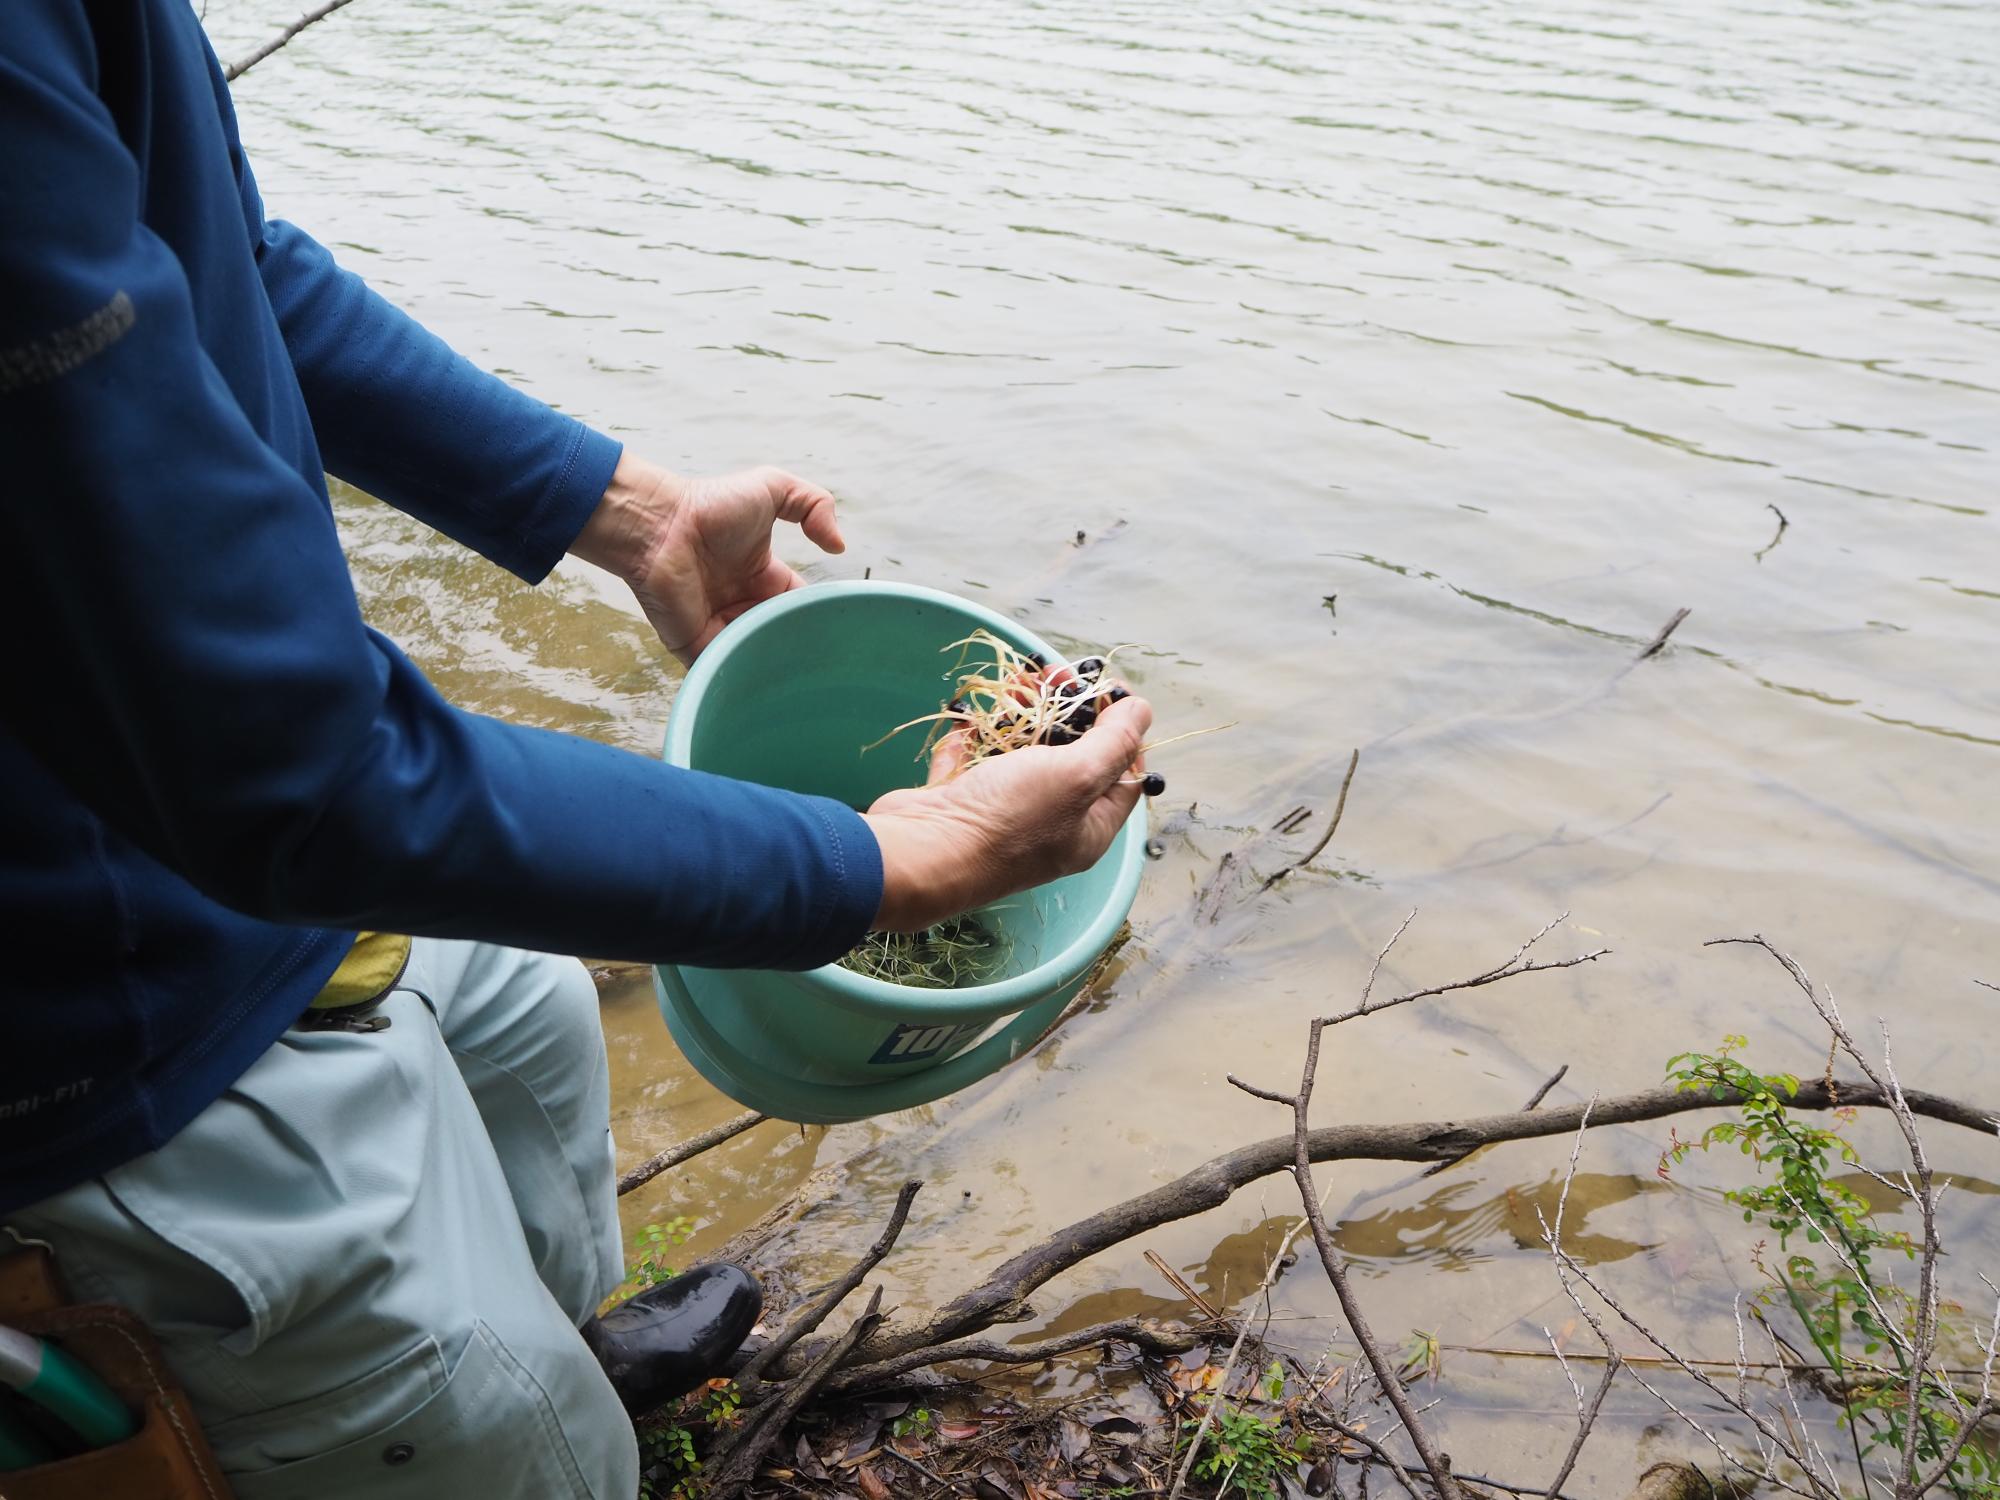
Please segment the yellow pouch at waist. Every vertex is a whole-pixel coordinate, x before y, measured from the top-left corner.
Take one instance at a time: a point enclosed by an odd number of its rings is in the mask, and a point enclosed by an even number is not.
[[[308,1008],[314,1011],[344,1009],[378,1000],[393,987],[407,965],[413,942],[412,937],[391,933],[363,932],[358,935],[348,953]]]

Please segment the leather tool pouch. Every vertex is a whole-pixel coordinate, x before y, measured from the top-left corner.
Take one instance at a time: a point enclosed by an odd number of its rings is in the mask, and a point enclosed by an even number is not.
[[[56,1342],[110,1385],[142,1419],[141,1431],[124,1442],[32,1468],[0,1473],[0,1500],[230,1500],[230,1493],[187,1399],[168,1372],[155,1339],[141,1321],[123,1308],[104,1304],[69,1306],[47,1251],[29,1247],[0,1257],[0,1322]]]

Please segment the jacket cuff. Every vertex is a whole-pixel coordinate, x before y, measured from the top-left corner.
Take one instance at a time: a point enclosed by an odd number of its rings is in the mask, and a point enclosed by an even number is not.
[[[527,516],[503,565],[530,584],[539,584],[565,554],[603,498],[623,450],[622,443],[573,419],[567,419],[572,429],[562,465],[541,498]]]
[[[884,884],[881,851],[873,832],[860,815],[839,801],[810,795],[803,798],[827,834],[823,857],[826,866],[813,918],[790,951],[774,956],[768,967],[791,970],[809,970],[832,962],[849,952],[868,932],[880,907]]]

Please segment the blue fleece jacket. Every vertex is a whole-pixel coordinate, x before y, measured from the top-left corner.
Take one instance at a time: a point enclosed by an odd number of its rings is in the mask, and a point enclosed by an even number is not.
[[[296,227],[264,218],[220,72],[187,0],[6,0],[0,27],[0,554],[13,560],[0,599],[6,666],[0,729],[0,1214],[158,1146],[229,1085],[306,1006],[360,928],[497,941],[541,949],[718,966],[813,967],[857,941],[880,902],[880,855],[866,824],[842,805],[669,768],[626,752],[453,710],[391,643],[364,626],[338,544],[323,474],[331,469],[535,582],[553,566],[603,493],[619,446],[477,370],[372,293]]]

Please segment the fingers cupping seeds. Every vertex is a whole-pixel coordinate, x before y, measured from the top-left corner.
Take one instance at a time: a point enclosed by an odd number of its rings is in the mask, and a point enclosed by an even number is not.
[[[1094,726],[1079,740],[1077,749],[1090,756],[1089,765],[1102,784],[1121,779],[1139,757],[1146,733],[1152,724],[1153,716],[1150,704],[1142,698],[1128,697],[1101,711]]]

